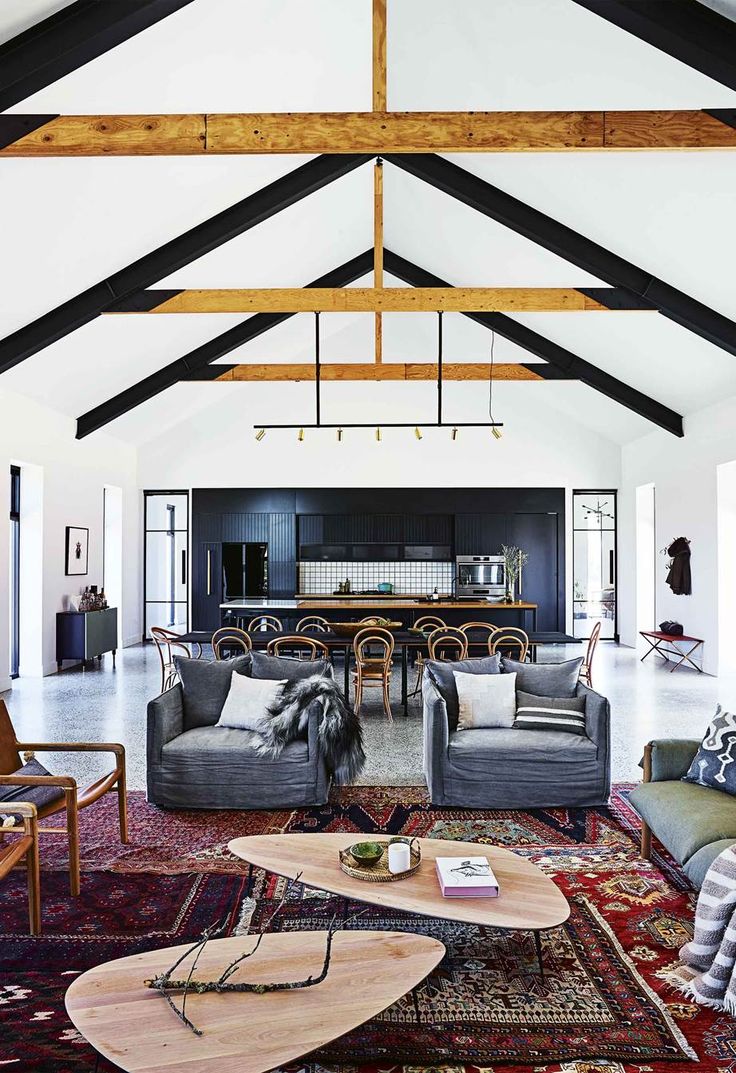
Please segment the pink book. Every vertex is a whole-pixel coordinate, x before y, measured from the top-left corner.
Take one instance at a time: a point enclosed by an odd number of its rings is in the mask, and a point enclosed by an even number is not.
[[[443,897],[497,897],[499,893],[499,885],[487,858],[479,856],[472,857],[436,857],[436,870]]]

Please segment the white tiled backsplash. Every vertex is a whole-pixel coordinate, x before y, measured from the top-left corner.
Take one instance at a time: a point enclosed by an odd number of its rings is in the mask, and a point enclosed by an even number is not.
[[[352,592],[377,588],[379,582],[391,582],[395,593],[422,594],[432,593],[436,586],[439,593],[452,593],[454,580],[454,564],[449,562],[403,562],[397,563],[375,562],[303,562],[299,562],[299,592],[306,594],[330,594],[337,590],[338,584],[350,578]]]

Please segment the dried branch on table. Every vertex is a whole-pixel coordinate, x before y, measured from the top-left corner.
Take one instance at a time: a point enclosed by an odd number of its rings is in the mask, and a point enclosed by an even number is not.
[[[292,882],[299,882],[300,874],[287,885],[283,896],[265,923],[252,948],[237,957],[224,970],[218,979],[211,981],[193,979],[194,972],[208,941],[224,931],[225,923],[214,925],[204,931],[200,939],[184,952],[169,969],[157,977],[145,981],[146,985],[162,994],[177,1017],[198,1036],[203,1034],[185,1014],[188,994],[216,994],[239,993],[260,994],[301,989],[317,985],[325,979],[329,971],[334,933],[347,923],[338,924],[336,916],[332,918],[327,932],[324,961],[319,973],[296,981],[266,983],[230,983],[230,979],[243,963],[257,952],[267,928],[271,925],[285,903]],[[192,954],[194,959],[190,970],[186,978],[173,977],[175,972]],[[175,1004],[172,996],[175,992],[183,995],[181,1009]]]

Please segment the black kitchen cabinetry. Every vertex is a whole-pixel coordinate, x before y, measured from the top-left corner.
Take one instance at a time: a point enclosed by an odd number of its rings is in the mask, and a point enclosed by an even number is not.
[[[408,555],[406,549],[435,548],[434,557],[453,559],[457,554],[496,554],[503,543],[520,545],[531,557],[522,577],[521,595],[539,605],[539,629],[565,628],[565,490],[561,488],[426,488],[356,489],[311,488],[305,489],[195,489],[192,493],[192,625],[197,629],[214,628],[220,623],[221,581],[220,551],[223,541],[267,543],[270,598],[292,598],[297,589],[297,565],[302,547],[311,546],[316,560],[318,545],[332,549],[324,558],[352,559],[354,546],[360,546],[360,553],[389,561],[397,547],[399,559],[415,558],[415,551]]]

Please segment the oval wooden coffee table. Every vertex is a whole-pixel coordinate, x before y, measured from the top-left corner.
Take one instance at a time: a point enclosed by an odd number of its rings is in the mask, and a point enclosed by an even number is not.
[[[287,834],[247,836],[229,842],[230,851],[250,864],[252,873],[253,866],[293,879],[297,874],[306,885],[370,904],[408,911],[416,914],[510,930],[533,931],[541,977],[544,975],[540,933],[559,926],[568,919],[570,908],[562,892],[537,866],[508,850],[495,846],[451,840],[420,838],[422,862],[418,872],[405,880],[385,883],[371,883],[352,878],[340,869],[338,851],[369,836],[349,833]],[[435,869],[435,857],[465,857],[479,855],[487,857],[498,880],[500,893],[496,898],[445,898],[441,893]]]
[[[203,1034],[199,1037],[178,1019],[163,996],[143,983],[165,972],[192,944],[146,952],[100,965],[79,976],[66,991],[66,1007],[73,1024],[98,1052],[125,1071],[141,1073],[261,1073],[304,1056],[383,1011],[423,980],[445,955],[444,944],[431,937],[402,932],[338,931],[334,936],[329,972],[323,981],[308,988],[269,993],[189,994],[185,1013]],[[288,982],[319,974],[323,965],[327,932],[266,933],[257,952],[233,978],[253,982]],[[212,982],[238,956],[251,948],[256,936],[245,935],[209,941],[199,960],[193,979]],[[176,975],[187,976],[193,959],[189,957]],[[181,1009],[181,993],[173,997]]]

